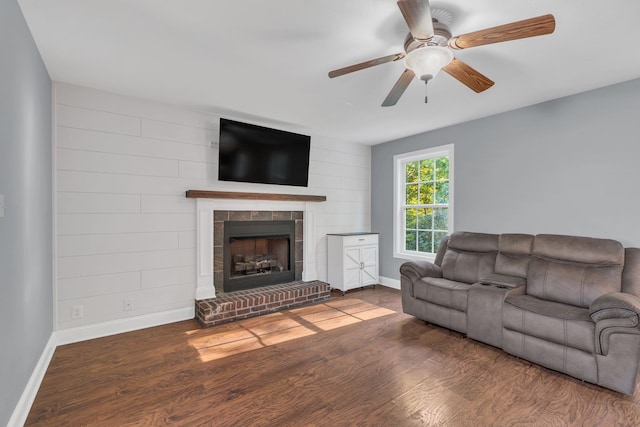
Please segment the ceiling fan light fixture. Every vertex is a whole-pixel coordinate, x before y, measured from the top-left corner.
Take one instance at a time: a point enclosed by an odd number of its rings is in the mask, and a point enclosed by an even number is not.
[[[425,46],[414,50],[408,53],[404,59],[405,66],[412,71],[418,77],[423,80],[427,81],[436,76],[441,69],[447,65],[454,59],[454,55],[449,48],[438,46]]]

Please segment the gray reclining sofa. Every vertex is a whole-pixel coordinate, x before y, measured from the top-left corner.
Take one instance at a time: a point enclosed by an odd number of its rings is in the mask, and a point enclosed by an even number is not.
[[[614,240],[559,235],[491,234],[456,232],[442,240],[434,262],[406,262],[400,267],[403,311],[425,321],[466,334],[470,338],[498,347],[511,354],[586,381],[628,394],[633,394],[640,358],[640,248],[625,248]]]

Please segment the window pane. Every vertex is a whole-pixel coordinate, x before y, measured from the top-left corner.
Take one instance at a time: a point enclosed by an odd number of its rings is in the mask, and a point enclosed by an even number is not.
[[[448,180],[443,182],[436,182],[436,191],[435,204],[447,204],[449,200],[449,184]]]
[[[433,230],[433,209],[427,209],[423,208],[417,210],[418,220],[418,229],[425,230]]]
[[[438,249],[440,245],[441,239],[445,237],[448,234],[445,232],[434,232],[434,248],[433,252],[437,252]]]
[[[405,169],[406,173],[406,183],[410,183],[417,182],[418,180],[418,175],[419,161],[414,161],[416,162],[412,162],[406,163]]]
[[[420,184],[420,204],[433,204],[434,202],[434,184],[432,183],[422,183],[424,184]]]
[[[448,211],[447,207],[442,209],[434,209],[434,230],[444,230],[444,231],[448,230]]]
[[[436,179],[439,180],[448,180],[449,178],[449,162],[448,157],[443,157],[436,159]]]
[[[410,229],[415,229],[416,227],[416,219],[417,209],[407,209],[406,212],[406,223],[405,228]]]
[[[406,250],[415,251],[416,249],[416,233],[418,233],[414,230],[406,230],[405,244],[405,248]]]
[[[409,184],[407,185],[406,186],[406,204],[411,205],[419,204],[418,203],[418,184]]]
[[[431,231],[418,231],[418,251],[422,252],[433,253],[433,236]]]
[[[434,159],[425,159],[420,161],[420,181],[434,181],[435,163]]]

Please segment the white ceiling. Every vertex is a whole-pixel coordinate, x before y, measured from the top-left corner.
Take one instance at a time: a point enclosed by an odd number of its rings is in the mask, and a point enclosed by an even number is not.
[[[557,21],[555,34],[457,51],[456,56],[496,82],[492,88],[478,95],[445,73],[439,74],[429,85],[429,104],[423,104],[424,85],[416,78],[395,107],[379,106],[403,70],[400,60],[329,80],[327,71],[400,51],[408,30],[394,0],[18,0],[52,79],[127,95],[181,105],[276,128],[366,144],[374,144],[640,77],[640,2],[629,0],[598,1],[580,0],[501,1],[497,0],[432,0],[431,5],[453,13],[452,34],[456,35],[552,12]]]

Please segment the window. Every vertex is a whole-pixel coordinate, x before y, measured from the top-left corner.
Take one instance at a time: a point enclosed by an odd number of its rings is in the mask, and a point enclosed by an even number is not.
[[[394,256],[401,258],[418,258],[433,260],[438,249],[440,240],[453,231],[453,144],[394,156]]]

